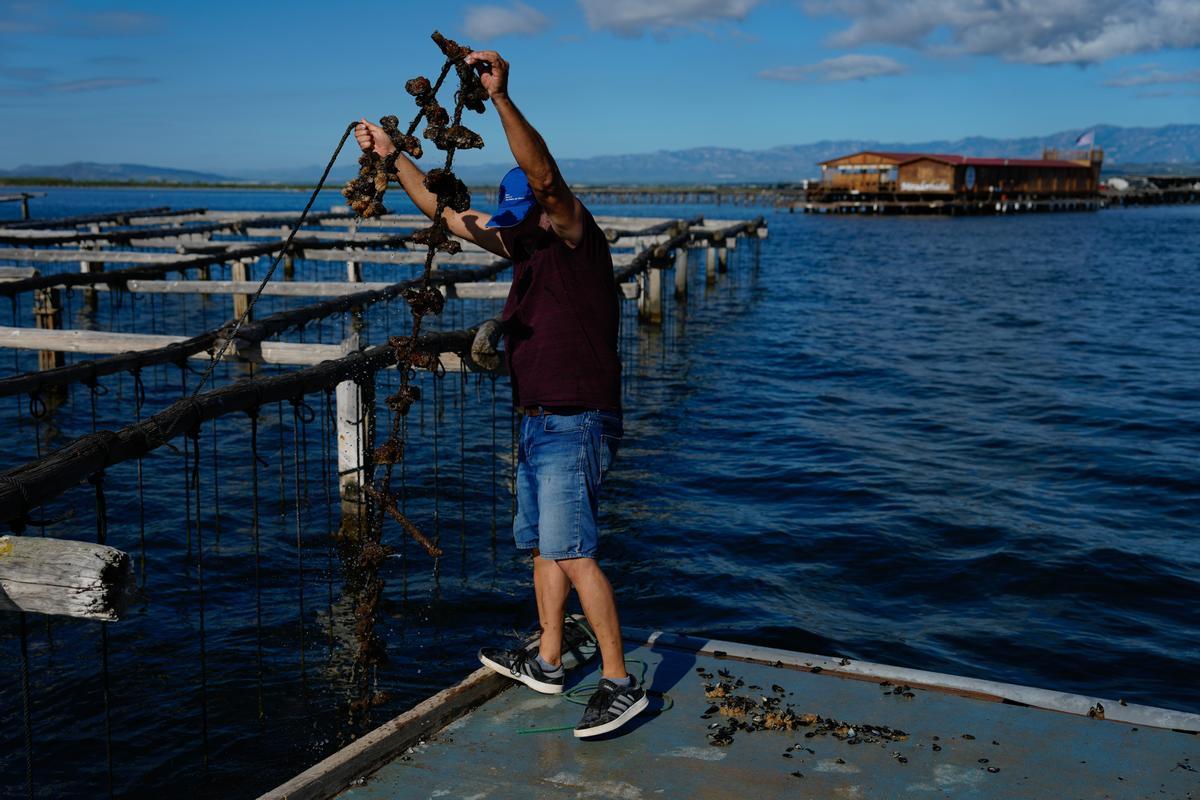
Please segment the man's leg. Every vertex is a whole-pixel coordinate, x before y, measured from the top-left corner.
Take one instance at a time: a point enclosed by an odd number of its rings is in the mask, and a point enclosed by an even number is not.
[[[558,665],[561,661],[564,616],[566,601],[571,585],[566,574],[554,560],[541,558],[539,551],[535,548],[533,562],[533,575],[541,632],[539,655],[547,664]]]
[[[602,658],[602,675],[607,678],[620,680],[626,677],[623,649],[614,594],[611,585],[594,558],[574,558],[554,562],[577,591],[583,611],[594,631]],[[561,641],[561,627],[559,632]]]

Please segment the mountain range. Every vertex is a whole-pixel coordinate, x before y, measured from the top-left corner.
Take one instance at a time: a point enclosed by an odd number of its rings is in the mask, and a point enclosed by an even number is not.
[[[786,145],[757,150],[711,147],[632,154],[559,159],[560,169],[572,184],[634,184],[785,183],[818,176],[820,161],[862,150],[905,151],[1005,157],[1040,157],[1044,146],[1069,150],[1084,128],[1041,136],[1005,139],[977,136],[960,139],[919,142],[893,142],[863,139],[825,140],[808,144]],[[310,184],[322,173],[319,166],[288,169],[230,171],[223,175],[187,170],[131,164],[104,164],[80,162],[63,165],[23,165],[11,170],[0,170],[0,178],[52,178],[73,180],[190,183],[236,182]],[[1154,127],[1093,126],[1096,145],[1105,150],[1105,172],[1137,171],[1137,165],[1153,164],[1158,172],[1176,165],[1200,164],[1200,124],[1177,124]],[[472,185],[494,184],[512,164],[497,163],[478,165],[456,165],[456,171],[463,180]],[[331,182],[344,182],[356,171],[352,161],[344,157],[331,174]]]

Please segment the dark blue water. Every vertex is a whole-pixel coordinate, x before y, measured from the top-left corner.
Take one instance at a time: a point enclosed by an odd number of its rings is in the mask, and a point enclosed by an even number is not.
[[[661,331],[625,322],[627,438],[606,490],[603,557],[626,623],[1200,711],[1196,602],[1200,586],[1200,368],[1199,209],[1184,207],[974,219],[815,217],[741,207],[596,207],[598,213],[724,217],[768,216],[770,239],[733,251],[730,273],[707,291],[694,254],[691,301],[669,309]],[[146,460],[146,594],[125,620],[108,626],[109,712],[115,792],[125,796],[255,796],[363,732],[348,710],[356,695],[351,587],[327,533],[339,522],[325,504],[323,397],[314,395],[314,421],[295,424],[291,406],[264,408],[260,423],[261,557],[256,591],[248,417],[237,415],[201,432],[205,670],[200,669],[198,541],[187,547],[181,455],[162,449]],[[380,571],[387,587],[376,625],[390,660],[369,674],[370,689],[388,693],[371,718],[379,723],[471,671],[477,646],[530,626],[536,618],[525,565],[509,547],[507,474],[511,426],[505,381],[449,376],[437,384],[425,377],[426,400],[410,420],[410,461],[404,478],[410,512],[448,551],[437,565],[390,527],[384,539],[398,550]],[[34,782],[41,797],[98,797],[107,789],[101,638],[96,623],[28,618]],[[55,190],[33,207],[45,215],[156,205],[295,210],[306,198],[292,193]],[[0,795],[21,796],[25,774],[19,630],[7,615],[0,628]],[[76,296],[73,318],[112,329],[191,333],[224,321],[225,306],[134,298],[81,317]],[[56,446],[91,429],[91,394],[78,388],[65,406],[35,425],[18,402],[5,399],[5,470],[34,457],[38,433]],[[108,470],[109,542],[139,556],[141,527],[134,465]],[[45,509],[47,536],[95,538],[94,490],[82,485]],[[112,377],[96,400],[98,427],[115,427],[133,418],[131,379]],[[194,376],[167,366],[147,376],[147,414],[167,405]],[[403,313],[368,311],[369,342],[406,326]],[[455,310],[443,326],[467,325],[495,311],[492,303]],[[338,341],[341,319],[287,337]],[[296,566],[297,483],[304,568]],[[341,269],[300,263],[298,278]],[[218,383],[238,377],[238,367],[221,367]]]

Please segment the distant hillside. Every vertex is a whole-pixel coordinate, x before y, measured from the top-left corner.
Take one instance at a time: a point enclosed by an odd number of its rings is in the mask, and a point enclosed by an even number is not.
[[[0,170],[0,178],[51,178],[78,181],[151,182],[178,183],[202,183],[225,182],[236,180],[225,176],[188,170],[135,164],[108,164],[89,162],[73,162],[65,165],[23,165],[11,170]]]
[[[863,149],[935,152],[982,156],[1041,157],[1043,147],[1070,148],[1086,127],[1037,137],[1000,139],[978,136],[961,139],[912,142],[844,139],[755,150],[715,147],[574,159],[558,159],[564,176],[573,184],[679,184],[792,182],[819,176],[818,162]],[[1200,125],[1171,125],[1154,128],[1125,128],[1096,124],[1096,144],[1105,150],[1105,171],[1123,171],[1126,165],[1154,164],[1161,165],[1200,163]],[[456,171],[469,185],[495,184],[512,163],[456,166]],[[322,170],[315,166],[279,171],[275,180],[310,183]],[[353,170],[339,165],[330,178],[347,179]],[[240,177],[269,181],[269,175],[260,171]]]
[[[1088,127],[1036,137],[998,139],[979,136],[961,139],[918,142],[888,142],[876,140],[831,140],[757,150],[711,147],[682,150],[558,160],[564,176],[573,184],[683,184],[792,182],[818,176],[820,161],[864,149],[952,153],[981,156],[1040,157],[1043,147],[1071,148],[1077,136]],[[1151,128],[1127,128],[1105,125],[1094,125],[1096,144],[1105,150],[1105,172],[1112,173],[1131,171],[1175,172],[1187,165],[1200,164],[1200,125],[1180,125]],[[77,163],[59,166],[23,166],[7,172],[0,170],[0,181],[5,177],[49,177],[83,181],[206,183],[245,181],[310,185],[322,174],[319,166],[265,170],[230,171],[233,177],[177,169],[125,164]],[[473,166],[461,165],[455,168],[464,181],[475,186],[495,183],[512,164],[506,162]],[[333,186],[346,181],[355,171],[354,160],[345,153],[329,179]],[[491,152],[503,152],[502,144]],[[424,167],[432,163],[427,156]]]

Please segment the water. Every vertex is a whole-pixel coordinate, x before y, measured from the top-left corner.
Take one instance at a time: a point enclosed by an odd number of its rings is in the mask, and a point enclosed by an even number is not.
[[[1200,554],[1195,513],[1200,495],[1200,383],[1197,207],[968,219],[816,217],[745,208],[600,206],[596,213],[728,217],[766,213],[771,228],[756,267],[752,246],[735,249],[729,275],[707,291],[694,253],[691,299],[685,310],[670,303],[662,330],[625,328],[627,438],[606,490],[603,558],[627,624],[968,675],[1200,712],[1195,676]],[[181,456],[162,449],[147,461],[146,594],[125,621],[107,627],[114,783],[120,796],[254,796],[320,759],[357,732],[347,709],[355,696],[349,591],[329,537],[321,468],[323,399],[314,395],[314,422],[294,426],[291,406],[264,409],[260,429],[262,627],[257,625],[250,515],[249,419],[236,414],[217,425],[219,467],[212,471],[212,430],[201,435],[206,674],[200,673],[197,560],[185,545]],[[378,724],[474,669],[474,649],[536,620],[525,564],[510,549],[506,473],[511,420],[505,383],[482,380],[449,376],[410,421],[409,510],[448,550],[438,566],[389,527],[386,541],[398,548],[380,572],[387,585],[377,627],[391,659],[372,676],[371,688],[390,694],[371,714]],[[41,797],[93,797],[106,791],[100,628],[93,623],[29,617],[35,783]],[[294,210],[305,198],[295,193],[56,190],[33,205],[45,215],[158,205]],[[0,795],[22,796],[25,770],[16,620],[0,618],[0,666],[10,678],[0,690]],[[139,554],[136,472],[127,464],[108,471],[109,543]],[[92,488],[81,486],[47,509],[49,536],[95,537]],[[194,301],[190,308],[152,307],[158,332],[194,332],[223,319],[226,308]],[[132,418],[131,379],[112,377],[95,403],[100,428]],[[90,394],[80,388],[53,418],[57,445],[90,430]],[[296,549],[294,436],[307,443],[300,469],[305,612],[300,618]],[[7,468],[33,457],[33,428],[26,416],[3,429]],[[181,374],[172,366],[147,377],[149,414],[178,397]],[[127,329],[145,324],[145,302],[141,306],[99,310]],[[373,310],[367,326],[373,341],[407,323]],[[310,339],[339,340],[340,320],[306,332]],[[481,302],[457,313],[467,325],[495,308]],[[221,506],[220,545],[215,544],[214,497]],[[239,374],[222,366],[221,383]]]

